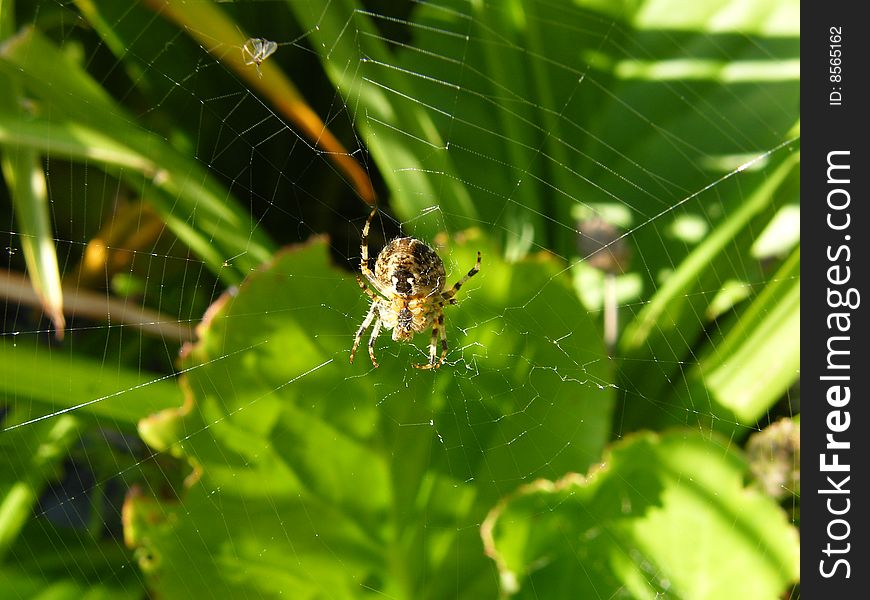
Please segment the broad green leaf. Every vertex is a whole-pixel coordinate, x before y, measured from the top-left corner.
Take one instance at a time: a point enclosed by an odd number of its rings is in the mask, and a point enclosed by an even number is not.
[[[615,445],[604,462],[587,476],[572,473],[557,481],[541,480],[526,486],[500,503],[489,515],[481,531],[489,554],[499,567],[503,593],[523,598],[608,598],[765,599],[778,597],[799,577],[799,547],[797,531],[787,523],[784,513],[774,501],[743,485],[748,470],[744,460],[725,445],[725,441],[688,431],[676,431],[661,435],[649,434],[635,435]]]
[[[613,393],[597,333],[573,293],[567,274],[546,258],[507,266],[482,238],[467,233],[465,242],[443,251],[451,281],[473,264],[477,248],[483,253],[482,271],[461,289],[458,305],[445,308],[450,354],[439,371],[413,370],[411,363],[425,361],[427,338],[400,345],[385,332],[375,343],[380,369],[372,369],[364,350],[348,365],[350,345],[369,304],[352,277],[330,266],[323,239],[282,252],[273,262],[211,308],[200,330],[201,340],[186,352],[188,402],[180,410],[166,411],[140,423],[140,433],[153,447],[190,459],[197,479],[177,506],[134,497],[129,504],[153,589],[170,596],[195,595],[226,589],[228,594],[316,596],[353,597],[378,592],[396,597],[493,596],[496,580],[475,529],[500,496],[537,477],[554,477],[595,463],[609,432]],[[146,518],[153,510],[163,518]]]

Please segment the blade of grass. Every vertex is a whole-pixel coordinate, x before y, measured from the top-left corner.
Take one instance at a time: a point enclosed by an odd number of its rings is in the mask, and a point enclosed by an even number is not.
[[[709,296],[721,287],[720,273],[729,272],[732,264],[754,264],[754,259],[749,254],[755,232],[762,231],[784,201],[794,197],[801,152],[795,150],[787,154],[771,171],[769,176],[736,211],[718,226],[692,252],[667,279],[649,302],[627,326],[620,339],[620,349],[626,358],[622,370],[624,381],[643,382],[643,395],[648,398],[661,397],[661,390],[685,362],[694,363],[693,345],[707,323],[700,315],[704,315],[709,304]],[[651,403],[638,403],[626,407],[625,426],[649,426],[666,416]]]
[[[693,252],[665,282],[650,302],[624,332],[622,342],[624,350],[630,353],[647,344],[652,343],[652,339],[665,330],[669,331],[677,327],[679,315],[691,313],[691,321],[697,321],[697,315],[705,311],[691,311],[688,306],[693,296],[692,291],[714,289],[702,283],[707,279],[704,275],[714,270],[710,268],[711,263],[729,247],[752,219],[760,213],[766,215],[777,190],[799,164],[800,153],[794,153],[776,168],[764,185],[735,214],[714,230],[710,236]],[[667,312],[672,318],[662,319]]]
[[[57,339],[62,339],[64,335],[65,321],[63,313],[63,294],[49,210],[46,181],[39,156],[32,149],[7,146],[0,158],[3,174],[10,189],[17,227],[20,234],[20,241],[31,283],[43,309],[53,323]]]
[[[131,169],[139,172],[151,180],[157,175],[158,167],[151,159],[139,153],[113,138],[83,124],[67,121],[50,121],[38,116],[22,119],[18,114],[7,111],[0,107],[0,144],[7,146],[18,146],[52,152],[51,154],[83,162],[93,161],[124,169]]]
[[[539,6],[537,2],[529,2],[524,7],[526,22],[526,44],[530,56],[535,55],[529,61],[532,85],[536,92],[539,105],[539,121],[547,133],[543,143],[544,153],[552,159],[552,164],[547,163],[547,167],[543,172],[550,183],[556,190],[571,190],[574,177],[566,168],[553,165],[569,165],[571,162],[567,144],[559,134],[562,128],[561,120],[566,104],[557,104],[550,64],[538,58],[548,56],[547,37],[550,31],[547,8]],[[557,223],[567,224],[572,222],[571,214],[572,204],[559,200],[549,193],[541,193],[542,213],[553,217]],[[576,244],[576,234],[569,228],[553,227],[550,221],[544,221],[545,225],[550,223],[549,248],[566,248]]]
[[[47,186],[39,155],[34,150],[9,145],[0,156],[0,167],[10,191],[23,253],[34,291],[39,299],[41,306],[54,325],[57,339],[63,339],[65,324],[63,309],[63,295],[51,221],[48,208]],[[4,75],[0,74],[0,87],[7,89],[6,93],[0,95],[0,108],[11,113],[22,113],[16,105],[15,98],[20,96],[20,87]],[[0,0],[0,39],[4,39],[14,31],[14,6]]]
[[[240,207],[227,190],[197,161],[176,150],[162,137],[141,127],[77,64],[73,62],[53,44],[32,28],[26,28],[0,46],[0,70],[24,90],[37,97],[43,114],[51,114],[51,119],[33,117],[30,121],[8,113],[0,116],[0,139],[6,144],[28,144],[43,152],[95,160],[135,169],[140,173],[121,170],[120,174],[135,188],[146,187],[144,196],[179,238],[201,256],[212,270],[227,283],[236,283],[271,256],[274,245],[264,232],[253,225],[251,215]]]
[[[29,147],[45,153],[75,160],[101,162],[110,172],[125,180],[133,189],[141,188],[142,196],[151,204],[177,236],[192,249],[227,283],[237,283],[248,270],[255,268],[256,264],[240,265],[235,269],[228,265],[227,252],[235,250],[234,256],[244,258],[247,246],[247,233],[238,233],[242,230],[240,218],[230,207],[217,204],[217,198],[206,190],[197,188],[181,173],[182,181],[171,177],[148,157],[95,130],[77,123],[45,121],[37,117],[23,122],[18,117],[0,112],[0,144]],[[222,213],[216,216],[212,211],[196,220],[196,209],[199,198]],[[225,219],[235,224],[235,228],[227,228],[222,232],[213,219]],[[177,215],[179,203],[191,211],[190,218]],[[180,194],[185,201],[176,202]],[[216,235],[210,235],[216,229]]]
[[[724,423],[734,419],[751,426],[799,377],[800,363],[800,248],[797,247],[745,312],[740,315],[721,342],[712,347],[687,374],[686,385],[676,386],[678,397],[674,402],[684,406],[691,406],[692,399],[710,397],[714,402],[711,408],[704,408],[720,415],[724,412]]]
[[[322,151],[348,179],[360,198],[372,206],[376,200],[373,187],[368,175],[357,160],[347,152],[341,143],[330,131],[317,114],[306,102],[293,83],[287,78],[274,61],[266,60],[255,66],[246,62],[241,50],[248,39],[239,26],[234,22],[215,4],[208,2],[187,2],[176,0],[146,0],[145,4],[160,15],[172,21],[194,38],[211,54],[234,70],[249,86],[268,100],[279,112],[293,123],[311,142],[314,147]]]
[[[67,414],[49,423],[44,423],[39,426],[20,429],[11,434],[14,439],[5,438],[3,443],[12,444],[21,451],[14,457],[20,460],[19,464],[11,465],[12,475],[20,478],[7,488],[0,502],[0,562],[15,541],[24,525],[32,518],[33,510],[46,483],[53,475],[59,463],[67,454],[68,449],[78,438],[79,420]],[[8,462],[4,467],[10,467]]]
[[[505,158],[509,166],[509,175],[517,182],[506,202],[501,220],[507,229],[522,234],[506,237],[505,257],[509,260],[519,260],[531,250],[534,243],[543,244],[547,238],[541,203],[544,192],[534,177],[527,177],[533,165],[540,160],[539,154],[545,141],[537,139],[543,137],[536,122],[537,110],[528,104],[518,104],[510,109],[496,105],[498,128],[509,142],[504,145]],[[504,93],[503,84],[509,82],[511,91],[524,98],[531,98],[534,79],[530,78],[531,64],[528,55],[529,49],[523,37],[526,18],[524,7],[516,0],[510,0],[495,10],[483,2],[472,2],[470,6],[476,23],[482,24],[477,34],[482,42],[486,72],[490,82],[492,97],[499,97]],[[518,60],[505,60],[505,54],[519,53],[522,57]]]
[[[9,35],[14,31],[14,24],[15,8],[12,0],[0,0],[0,39],[3,39]]]
[[[442,207],[448,229],[465,228],[478,214],[468,189],[457,175],[449,147],[434,123],[430,109],[424,105],[426,97],[413,91],[413,78],[392,67],[395,61],[366,10],[356,0],[335,0],[327,5],[298,0],[287,0],[288,5],[303,28],[310,31],[310,45],[319,54],[324,70],[349,107],[358,115],[355,124],[393,194],[392,205],[403,220],[415,219],[436,204]],[[444,228],[444,223],[417,222],[415,236],[431,239]]]
[[[94,30],[98,33],[105,44],[119,60],[123,58],[128,50],[124,40],[117,34],[110,21],[104,17],[96,3],[91,0],[73,0],[76,6]],[[139,85],[147,85],[147,78],[141,66],[131,61],[121,61],[131,81],[135,81]]]

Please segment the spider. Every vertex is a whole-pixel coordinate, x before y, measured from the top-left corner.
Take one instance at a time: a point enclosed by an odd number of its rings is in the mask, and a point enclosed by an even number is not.
[[[442,307],[447,304],[456,304],[455,296],[463,284],[480,270],[481,255],[478,250],[476,263],[466,275],[445,291],[446,274],[443,262],[434,250],[420,240],[409,237],[399,237],[389,242],[377,256],[374,271],[369,268],[368,245],[367,241],[370,225],[377,211],[375,206],[366,222],[361,235],[361,271],[369,285],[357,274],[357,280],[364,293],[372,299],[372,304],[363,322],[356,333],[350,356],[351,364],[364,331],[374,322],[368,344],[369,354],[374,367],[379,367],[374,352],[374,343],[382,327],[393,330],[392,340],[410,341],[414,335],[432,328],[428,364],[414,366],[420,369],[439,368],[445,360],[448,348]],[[441,342],[441,358],[436,361],[436,351],[439,334]]]
[[[242,47],[242,55],[246,66],[256,65],[258,74],[261,78],[260,64],[275,52],[277,48],[277,43],[263,38],[249,38]]]

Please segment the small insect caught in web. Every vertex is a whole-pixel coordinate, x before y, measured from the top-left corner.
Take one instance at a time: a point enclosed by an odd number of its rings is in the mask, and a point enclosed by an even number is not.
[[[255,65],[259,76],[262,77],[262,73],[260,70],[261,63],[274,53],[277,49],[277,43],[273,41],[262,38],[249,38],[242,47],[242,54],[245,65],[250,66]]]

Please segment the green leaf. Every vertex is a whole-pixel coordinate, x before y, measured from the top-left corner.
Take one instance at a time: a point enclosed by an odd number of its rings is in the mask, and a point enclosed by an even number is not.
[[[63,311],[63,295],[48,201],[47,187],[40,156],[27,146],[9,145],[0,154],[0,168],[10,192],[22,249],[31,283],[46,313],[54,325],[58,339],[63,338],[65,323]],[[16,115],[19,121],[23,115],[16,105],[14,98],[20,93],[19,87],[4,74],[0,74],[0,86],[7,90],[0,98],[0,112]],[[10,24],[4,21],[0,24],[1,38],[5,36]]]
[[[725,441],[684,430],[660,435],[650,434],[636,435],[614,446],[605,461],[587,477],[570,474],[555,482],[541,480],[527,486],[506,499],[490,513],[481,531],[488,551],[499,567],[504,594],[532,598],[585,597],[617,598],[766,599],[780,596],[799,576],[798,535],[774,501],[742,485],[748,469],[743,459],[728,449]]]
[[[120,173],[124,168],[138,171],[150,177],[154,177],[158,168],[151,159],[132,149],[120,141],[79,122],[59,121],[52,121],[36,116],[27,117],[3,111],[0,115],[0,142],[7,146],[15,146],[45,151],[57,156],[62,156],[83,162],[94,162],[101,163],[105,166],[117,167]]]
[[[381,368],[373,370],[364,352],[348,365],[353,334],[366,312],[367,300],[352,277],[328,265],[328,246],[321,240],[280,253],[268,268],[250,277],[235,294],[225,294],[209,312],[198,344],[186,354],[188,401],[181,409],[165,412],[139,424],[143,437],[159,449],[189,458],[198,478],[179,507],[160,506],[157,522],[139,518],[137,532],[155,589],[166,595],[198,595],[218,588],[235,594],[317,596],[354,597],[367,590],[402,597],[450,597],[471,589],[491,597],[496,581],[475,530],[496,499],[536,477],[551,477],[595,463],[608,436],[613,400],[608,363],[598,360],[602,353],[596,332],[573,293],[568,276],[548,259],[506,265],[483,239],[469,234],[466,243],[451,245],[447,267],[452,280],[474,263],[477,248],[483,252],[482,271],[461,289],[458,305],[445,308],[450,354],[438,371],[413,370],[411,363],[425,361],[427,339],[401,345],[384,334],[375,343]],[[150,500],[133,500],[131,510],[149,512]]]
[[[20,240],[31,283],[40,299],[44,310],[54,325],[56,338],[63,339],[65,320],[63,313],[63,295],[52,226],[49,214],[47,187],[40,158],[33,150],[26,148],[6,147],[0,159],[0,166],[11,193]]]

